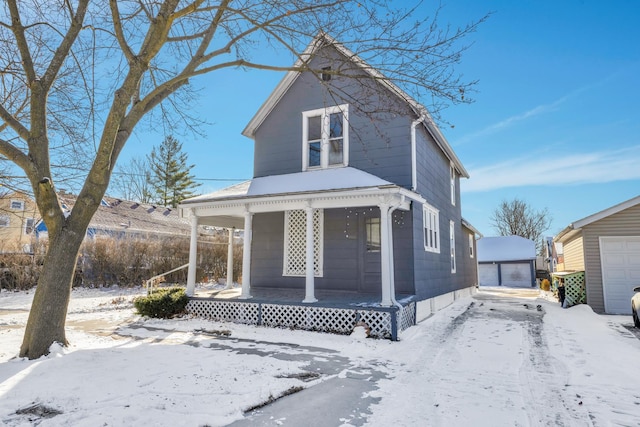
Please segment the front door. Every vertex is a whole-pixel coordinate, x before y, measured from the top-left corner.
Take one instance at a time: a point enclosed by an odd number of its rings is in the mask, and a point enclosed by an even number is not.
[[[360,276],[359,291],[370,293],[376,293],[380,292],[381,286],[381,264],[380,245],[381,241],[380,236],[380,219],[378,208],[370,210],[366,209],[359,212],[359,226],[360,230],[359,249],[361,256],[361,265],[362,267]]]

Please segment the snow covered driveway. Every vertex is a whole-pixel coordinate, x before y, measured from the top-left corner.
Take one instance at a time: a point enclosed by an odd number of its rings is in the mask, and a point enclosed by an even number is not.
[[[405,334],[398,355],[403,364],[394,368],[395,376],[381,383],[379,394],[383,399],[369,419],[372,425],[385,425],[401,414],[408,413],[410,417],[403,417],[405,425],[452,426],[612,426],[640,426],[640,342],[622,326],[631,321],[630,316],[597,316],[585,305],[563,310],[556,303],[537,298],[538,290],[484,288],[470,300],[457,303]]]
[[[120,426],[145,424],[159,426],[285,425],[328,426],[640,426],[640,341],[629,330],[631,316],[599,316],[585,305],[562,310],[557,303],[541,299],[535,290],[484,288],[472,298],[464,298],[401,334],[401,342],[365,339],[361,335],[341,336],[210,322],[198,319],[158,320],[141,319],[132,312],[130,290],[75,290],[68,319],[70,348],[54,347],[50,356],[34,361],[11,359],[20,345],[30,295],[0,293],[0,424],[54,426]]]

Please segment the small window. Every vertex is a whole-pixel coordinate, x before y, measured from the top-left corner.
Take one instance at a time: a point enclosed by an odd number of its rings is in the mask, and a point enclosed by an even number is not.
[[[451,273],[456,273],[456,266],[455,245],[455,223],[452,221],[450,221],[450,247],[451,269]]]
[[[455,206],[456,204],[456,171],[454,166],[453,163],[450,163],[450,176],[451,198],[451,204]]]
[[[470,258],[474,258],[474,236],[473,234],[469,234],[469,252]]]
[[[342,105],[326,108],[303,112],[303,170],[342,166],[346,166],[348,162],[348,105]]]
[[[0,227],[9,227],[10,223],[10,220],[8,216],[3,215],[1,216],[0,217]]]
[[[10,207],[11,210],[20,210],[20,211],[24,210],[25,202],[20,200],[11,200]]]
[[[439,211],[426,203],[423,207],[424,242],[425,251],[438,253],[440,252],[439,235]]]
[[[367,252],[379,252],[381,245],[380,222],[380,217],[367,217],[365,221],[366,234],[367,242]]]
[[[330,66],[326,67],[323,67],[322,70],[321,77],[322,81],[330,81],[332,77],[331,72],[330,74],[331,68]]]

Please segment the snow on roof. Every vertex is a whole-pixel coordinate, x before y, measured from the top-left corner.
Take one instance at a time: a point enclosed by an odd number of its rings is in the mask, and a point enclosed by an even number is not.
[[[479,262],[504,261],[529,260],[536,258],[536,253],[535,242],[529,239],[513,235],[514,236],[483,237],[477,241],[477,253]]]
[[[211,193],[183,200],[181,204],[196,203],[231,198],[265,196],[270,195],[330,191],[388,186],[394,184],[363,171],[350,167],[341,167],[270,176],[260,177]]]

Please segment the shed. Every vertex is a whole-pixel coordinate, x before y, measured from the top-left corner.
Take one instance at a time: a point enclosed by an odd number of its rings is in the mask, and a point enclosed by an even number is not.
[[[484,286],[535,287],[535,265],[536,253],[535,244],[531,239],[515,236],[483,237],[477,241],[479,285]]]

